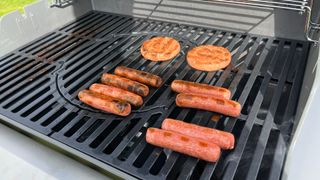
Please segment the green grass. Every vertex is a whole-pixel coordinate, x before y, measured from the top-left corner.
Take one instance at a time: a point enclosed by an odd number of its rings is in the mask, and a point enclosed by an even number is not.
[[[18,9],[18,10],[22,12],[23,11],[23,7],[26,5],[36,1],[37,0],[0,0],[0,16],[1,16],[5,14]]]

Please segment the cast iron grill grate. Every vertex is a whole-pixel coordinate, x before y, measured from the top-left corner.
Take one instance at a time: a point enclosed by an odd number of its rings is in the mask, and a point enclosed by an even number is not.
[[[0,59],[0,110],[2,115],[63,143],[135,177],[146,179],[210,179],[279,179],[294,121],[298,98],[309,46],[307,42],[244,34],[143,19],[92,11],[77,20],[18,49]],[[77,98],[77,93],[97,81],[103,72],[112,72],[117,65],[123,65],[153,73],[163,77],[165,84],[158,89],[151,88],[150,94],[144,98],[144,106],[135,110],[128,117],[122,118],[93,109],[83,104]],[[234,151],[224,151],[218,163],[209,163],[164,149],[155,147],[146,143],[144,137],[147,127],[159,127],[166,117],[181,119],[185,121],[216,128],[234,133],[236,138],[236,145]],[[239,101],[243,107],[240,118],[231,118],[204,111],[175,107],[175,93],[171,92],[170,83],[175,79],[181,79],[226,87],[232,91],[232,99]],[[185,61],[185,53],[191,48],[200,44],[213,44],[227,47],[232,53],[232,64],[223,71],[209,72],[196,71],[190,68]],[[140,46],[146,39],[160,35],[171,36],[180,41],[182,50],[174,60],[165,62],[149,62],[140,56]]]

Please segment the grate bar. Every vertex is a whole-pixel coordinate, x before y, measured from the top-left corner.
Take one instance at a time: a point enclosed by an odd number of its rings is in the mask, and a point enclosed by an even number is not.
[[[25,46],[23,46],[17,51],[21,52],[26,53],[24,52],[29,52],[33,49],[34,49],[39,46],[40,46],[48,41],[50,41],[60,36],[62,34],[58,34],[54,32],[52,33],[50,33],[45,35],[40,38],[38,39],[40,40],[36,40]]]
[[[184,167],[182,168],[183,170],[180,174],[179,179],[188,179],[191,177],[197,163],[199,163],[199,160],[192,158],[188,158],[188,159],[186,162]],[[230,50],[232,50],[235,44],[238,40],[238,38],[233,38],[231,43],[227,48]],[[194,116],[201,116],[200,120],[201,119],[203,119],[203,117],[211,117],[209,116],[213,114],[212,113],[204,112],[199,112],[203,115],[199,115],[197,114]],[[229,33],[224,36],[224,38],[217,44],[221,46],[231,34],[232,33]],[[223,80],[227,77],[223,75],[226,71],[228,74],[228,67],[220,77],[218,81],[225,81]],[[192,124],[193,123],[203,125],[207,125],[207,123],[198,123],[193,120],[197,120],[197,118],[193,118]],[[234,62],[234,58],[232,61],[232,65]],[[206,121],[205,121],[203,122],[208,122]],[[231,67],[230,65],[229,67]]]
[[[254,124],[254,120],[256,116],[258,111],[258,106],[259,108],[261,104],[263,99],[262,94],[264,94],[267,88],[268,82],[270,81],[272,74],[269,73],[274,69],[274,65],[275,65],[277,61],[276,61],[280,54],[282,50],[284,43],[285,42],[281,41],[279,47],[280,45],[280,50],[279,48],[276,54],[278,54],[277,55],[273,57],[270,65],[269,66],[268,73],[267,71],[264,78],[259,90],[260,92],[255,99],[252,109],[253,113],[250,113],[250,114],[247,120],[244,128],[239,138],[239,142],[247,142],[247,141],[249,137],[250,130],[251,130]],[[235,151],[233,152],[233,156],[234,160],[230,162],[229,167],[226,171],[225,175],[227,175],[222,179],[230,179],[234,177],[237,167],[239,164],[240,158],[246,144],[242,144],[238,143],[237,142]]]
[[[2,87],[1,93],[2,97],[10,97],[9,94],[11,95],[15,93],[17,93],[17,91],[22,89],[26,86],[34,83],[37,82],[38,78],[42,79],[41,75],[45,74],[53,70],[54,68],[54,66],[49,69],[43,69],[45,70],[44,72],[40,71],[39,72],[41,73],[37,74],[33,74],[32,76],[22,77],[18,79],[19,83],[18,85],[15,85],[14,82],[8,84],[7,83],[5,87]],[[31,81],[25,78],[32,78],[33,80]],[[45,76],[43,79],[46,78]],[[38,76],[35,76],[36,75]]]
[[[262,64],[266,58],[267,53],[265,50],[259,58],[261,59],[257,62],[261,62],[258,64],[257,63],[252,73],[253,75],[251,75],[246,85],[248,85],[244,88],[250,89],[252,88],[253,82],[256,77],[254,74],[259,70],[262,65]],[[257,39],[255,42],[253,46],[251,50],[252,53],[247,55],[246,59],[245,59],[243,64],[248,64],[248,62],[251,58],[252,60],[253,55],[257,50],[259,46],[259,44],[257,43],[256,42],[260,42],[262,39]],[[231,132],[235,125],[236,121],[234,118],[226,118],[228,119],[227,124],[224,130]],[[240,100],[240,99],[238,100],[243,107],[244,104],[244,100]],[[242,93],[242,97],[248,97],[249,94],[248,94]],[[219,163],[222,161],[218,162],[218,166],[220,166],[221,167],[217,169],[221,169],[222,163]],[[269,40],[267,45],[271,45],[272,40]],[[235,56],[237,60],[238,59],[240,55],[238,53],[238,55],[236,54]],[[216,166],[212,167],[212,171],[216,171],[215,170]],[[243,47],[243,51],[245,49],[244,45]],[[252,79],[252,82],[250,82],[250,79]],[[250,84],[250,87],[247,87],[249,86]],[[241,50],[240,52],[242,52]],[[249,93],[249,91],[247,92]]]
[[[14,73],[14,72],[18,73],[22,75],[25,75],[26,77],[31,75],[34,74],[34,71],[38,71],[47,67],[48,65],[49,64],[44,64],[36,61],[30,60],[31,61],[26,61],[26,63],[21,66],[17,67],[19,68],[14,68],[13,70],[8,72],[2,76],[1,77],[0,86],[5,87],[4,84],[8,84],[5,82],[10,82],[15,80],[21,77],[16,77]]]
[[[35,81],[34,82],[31,86],[30,84],[30,89],[24,89],[23,91],[19,91],[19,92],[15,94],[16,96],[11,96],[14,92],[14,91],[11,93],[3,94],[3,96],[0,96],[1,97],[0,102],[4,104],[6,104],[11,101],[11,102],[15,99],[17,99],[23,96],[24,95],[29,93],[32,92],[33,89],[43,84],[47,83],[47,82],[51,79],[43,77],[45,78],[41,78]],[[37,85],[36,82],[39,82]],[[16,97],[17,95],[19,97]],[[21,87],[20,88],[21,90]]]
[[[29,99],[23,98],[23,99],[16,102],[15,103],[14,105],[10,106],[11,107],[7,109],[9,110],[13,110],[16,109],[22,105],[26,105],[24,104],[28,105],[21,108],[18,109],[20,109],[19,112],[27,111],[25,110],[28,108],[29,108],[35,104],[41,101],[43,97],[44,98],[50,95],[54,92],[55,92],[54,90],[46,91],[44,94],[43,91],[45,91],[47,89],[51,89],[45,86],[42,86],[42,87],[34,91],[27,96],[35,97],[33,96],[38,96],[35,101],[32,101],[32,103],[28,103],[30,98]],[[54,83],[53,81],[52,83]],[[41,96],[40,94],[41,92]],[[6,104],[5,106],[7,106]]]
[[[248,174],[247,179],[257,178],[257,176],[262,159],[264,151],[266,148],[267,143],[269,135],[270,132],[274,124],[273,120],[272,120],[279,102],[281,96],[281,92],[284,86],[284,85],[286,78],[286,74],[288,73],[290,65],[288,62],[292,59],[295,53],[295,44],[292,44],[290,52],[285,56],[287,57],[282,57],[279,59],[284,59],[284,64],[288,64],[287,66],[283,66],[281,73],[280,79],[278,83],[278,87],[275,92],[270,105],[267,116],[264,122],[262,130],[259,138],[259,142],[256,149],[255,150],[252,162],[250,166]]]
[[[5,69],[7,69],[14,66],[18,61],[18,59],[22,56],[13,56],[13,57],[9,59],[5,58],[3,59],[5,60],[1,61],[2,63],[0,69],[0,73],[1,73],[0,75],[2,75],[3,72],[7,70]]]
[[[285,147],[285,143],[282,136],[280,135],[278,140],[277,142],[276,149],[279,149],[279,151],[276,151],[273,159],[278,161],[280,163],[272,163],[271,167],[269,180],[276,179],[280,179],[281,173],[283,167],[280,165],[283,164],[285,157],[285,152],[287,148]]]

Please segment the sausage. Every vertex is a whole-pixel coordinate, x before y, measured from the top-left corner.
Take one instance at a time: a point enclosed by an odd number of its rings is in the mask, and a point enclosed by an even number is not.
[[[118,99],[128,102],[132,105],[137,107],[142,105],[143,103],[142,97],[131,92],[115,87],[107,85],[94,83],[96,84],[92,84],[89,89],[94,92],[102,94]]]
[[[212,162],[216,162],[219,158],[221,151],[220,147],[215,144],[199,139],[174,132],[155,128],[148,128],[146,135],[146,141],[151,144],[157,146],[164,148],[170,149],[177,152],[201,159],[207,161]]]
[[[241,109],[241,105],[237,102],[231,100],[227,100],[227,99],[210,96],[199,95],[191,94],[178,94],[176,98],[176,102],[177,106],[182,107],[194,108],[211,111],[234,117],[238,117],[240,114]]]
[[[105,73],[102,75],[101,82],[104,84],[109,85],[123,89],[134,93],[144,97],[145,96],[147,96],[149,92],[149,90],[148,86],[145,85],[135,81],[125,78],[115,75]]]
[[[222,149],[233,149],[234,147],[235,138],[234,138],[233,134],[215,129],[205,127],[189,123],[188,123],[178,120],[170,119],[168,118],[163,121],[162,125],[162,129],[175,132],[189,136],[201,139],[208,141],[217,145]]]
[[[227,99],[230,99],[231,95],[231,93],[228,89],[221,87],[213,86],[206,84],[197,83],[188,81],[178,80],[174,80],[171,84],[171,89],[174,91],[178,93],[186,93],[197,94],[210,95]]]
[[[130,114],[131,110],[131,107],[129,103],[101,94],[88,90],[83,90],[78,93],[78,95],[79,99],[86,104],[95,108],[111,113],[122,116],[126,116]]]
[[[160,77],[153,74],[147,72],[134,69],[122,66],[118,66],[115,70],[114,72],[115,74],[132,80],[137,81],[144,84],[159,88],[161,85],[163,81],[162,80]]]

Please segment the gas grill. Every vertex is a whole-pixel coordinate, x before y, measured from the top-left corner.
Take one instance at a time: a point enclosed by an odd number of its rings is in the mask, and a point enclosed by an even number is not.
[[[313,53],[318,51],[315,13],[320,7],[320,3],[312,5],[312,1],[284,0],[279,2],[254,0],[244,1],[228,1],[220,0],[204,1],[132,1],[103,1],[95,0],[91,2],[76,1],[57,1],[49,9],[50,13],[59,17],[58,12],[68,14],[73,7],[75,20],[56,27],[41,27],[36,24],[24,24],[20,26],[39,28],[35,35],[21,39],[10,35],[11,27],[0,27],[5,33],[4,42],[9,44],[3,49],[0,61],[0,115],[2,122],[59,149],[75,158],[94,166],[101,171],[110,172],[124,178],[153,179],[279,179],[283,173],[288,151],[305,106],[312,85],[311,74],[317,60]],[[100,111],[84,104],[76,97],[79,91],[98,81],[103,73],[111,73],[119,65],[150,72],[163,78],[164,84],[159,88],[150,88],[150,93],[144,100],[142,107],[134,109],[128,117],[121,117]],[[148,127],[160,127],[162,122],[167,117],[174,118],[189,122],[230,132],[235,135],[236,142],[234,151],[223,151],[218,163],[210,163],[162,148],[156,147],[146,143],[145,134]],[[248,33],[248,30],[232,30],[227,27],[216,28],[214,24],[192,21],[184,23],[180,18],[197,8],[204,6],[238,8],[274,13],[293,12],[298,18],[299,30],[286,29],[278,34],[274,32]],[[233,118],[206,111],[176,107],[175,102],[175,93],[170,90],[170,83],[176,79],[180,79],[219,86],[227,88],[232,92],[232,99],[238,101],[243,106],[240,117]],[[185,56],[189,49],[202,44],[218,45],[228,48],[232,54],[232,63],[226,69],[212,72],[197,71],[188,66]],[[161,62],[152,62],[143,58],[140,53],[141,44],[146,40],[156,36],[168,36],[180,41],[181,51],[178,56],[171,61]],[[26,15],[35,23],[41,12],[34,11],[33,6],[47,5],[44,0],[26,8]],[[185,9],[170,18],[161,15],[163,8],[179,8]],[[16,12],[2,18],[3,24],[13,23],[4,20],[19,16]],[[129,3],[137,6],[136,10],[128,14]],[[194,17],[205,19],[202,14],[194,14]],[[301,26],[300,20],[305,20],[307,26]],[[66,17],[65,21],[70,21],[72,17]],[[168,7],[171,2],[176,4]],[[10,43],[10,38],[16,41]],[[299,36],[293,37],[298,32]]]

